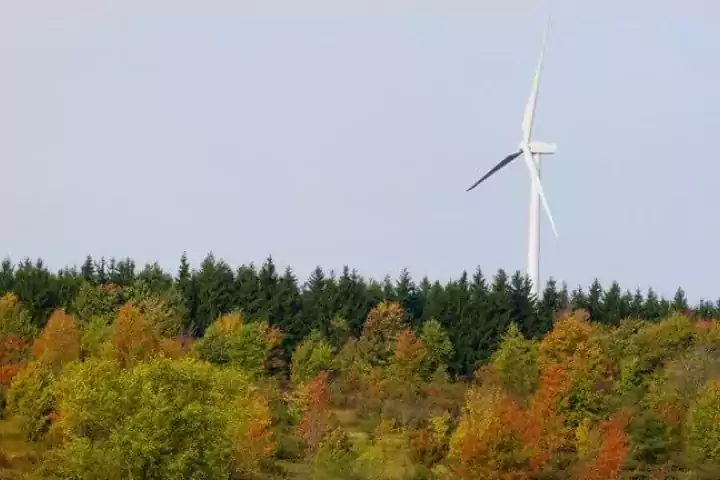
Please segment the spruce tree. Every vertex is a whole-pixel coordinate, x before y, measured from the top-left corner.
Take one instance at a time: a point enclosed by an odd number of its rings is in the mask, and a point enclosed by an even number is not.
[[[421,302],[421,297],[417,287],[412,280],[410,275],[407,269],[403,269],[396,283],[395,292],[395,301],[401,304],[406,312],[407,318],[410,324],[414,327],[420,324],[422,317],[422,312],[423,306]]]
[[[643,308],[642,315],[644,320],[651,322],[659,321],[662,317],[661,306],[657,295],[652,288],[649,288]]]
[[[197,291],[196,323],[198,334],[202,335],[207,327],[221,315],[229,313],[234,309],[236,296],[235,285],[235,279],[232,269],[222,260],[217,261],[211,251],[203,260],[195,276]]]
[[[521,274],[520,271],[516,271],[512,276],[508,290],[511,308],[510,316],[512,321],[519,327],[523,335],[528,339],[540,337],[540,329],[537,323],[535,308],[535,303],[536,299],[531,295],[531,282],[528,277]]]
[[[538,322],[537,327],[539,336],[543,337],[552,330],[553,322],[555,314],[562,310],[561,301],[562,301],[560,293],[557,290],[557,282],[551,277],[547,283],[537,307]]]
[[[672,306],[671,308],[673,312],[683,314],[689,309],[688,302],[684,291],[682,288],[678,287],[673,300]]]
[[[644,313],[645,298],[640,288],[637,288],[634,293],[630,305],[630,316],[631,316],[637,319],[645,318]]]
[[[174,285],[177,291],[181,296],[184,306],[185,315],[183,319],[183,330],[187,332],[195,332],[194,320],[196,313],[196,299],[195,284],[192,272],[188,261],[186,251],[181,256],[179,268]]]
[[[234,308],[243,311],[247,317],[255,318],[261,314],[262,307],[261,292],[259,276],[254,264],[250,263],[249,265],[241,265],[237,270],[235,274],[235,290],[236,294],[234,304]]]
[[[304,329],[302,324],[301,307],[301,296],[296,276],[290,267],[287,267],[282,277],[279,278],[277,285],[276,305],[273,309],[278,323],[277,324],[284,334],[283,345],[285,352],[289,354],[294,346],[302,340]]]
[[[84,263],[81,268],[81,275],[85,281],[91,284],[96,284],[95,268],[95,264],[93,260],[91,255],[87,255]]]
[[[617,282],[613,282],[610,288],[603,293],[601,306],[602,314],[602,322],[606,324],[615,325],[619,324],[623,314],[621,288]]]
[[[256,294],[256,307],[253,315],[268,321],[270,325],[275,326],[283,323],[280,317],[278,298],[279,279],[275,264],[271,256],[268,256],[258,272],[257,278],[258,290]]]
[[[602,323],[605,321],[602,308],[602,301],[603,289],[597,277],[591,284],[588,290],[587,303],[588,311],[592,320],[592,321]]]
[[[345,320],[352,335],[357,336],[360,334],[369,308],[365,283],[356,270],[351,271],[346,264],[338,281],[337,294],[338,315]]]

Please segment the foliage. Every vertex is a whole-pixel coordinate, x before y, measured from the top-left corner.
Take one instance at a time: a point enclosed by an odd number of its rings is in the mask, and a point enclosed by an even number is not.
[[[397,279],[367,280],[346,266],[339,275],[316,268],[303,285],[290,268],[279,272],[270,256],[260,266],[244,265],[236,270],[210,254],[195,270],[184,255],[175,278],[153,262],[139,271],[132,260],[87,259],[81,268],[51,273],[41,261],[0,264],[0,449],[0,475],[52,478],[415,479],[589,480],[712,479],[720,477],[720,402],[720,303],[707,301],[692,309],[682,288],[670,301],[653,292],[623,291],[616,282],[573,289],[551,280],[537,300],[531,296],[527,277],[500,270],[491,280],[479,269],[444,283],[424,278],[416,284],[405,269]]]
[[[266,457],[272,453],[272,444],[268,434],[269,417],[266,403],[246,379],[238,374],[215,371],[210,364],[190,359],[177,360],[157,359],[135,365],[132,369],[119,370],[114,362],[94,359],[71,365],[57,383],[55,390],[59,420],[54,426],[63,440],[62,444],[52,451],[45,466],[46,473],[68,478],[109,475],[119,478],[227,478],[231,474],[258,474]]]
[[[32,348],[32,352],[36,360],[53,366],[57,368],[64,363],[78,359],[80,357],[81,349],[80,336],[72,316],[68,315],[64,310],[56,310],[51,316],[40,335],[33,344]]]
[[[261,321],[246,323],[242,313],[236,312],[221,317],[212,324],[198,343],[198,351],[201,358],[218,365],[226,365],[240,370],[253,377],[258,377],[264,372],[269,353],[280,344],[281,336],[278,330],[270,327],[267,322]]]
[[[333,367],[334,349],[330,343],[326,341],[318,331],[314,331],[304,340],[299,344],[293,352],[292,359],[292,370],[291,372],[293,383],[298,383],[312,378],[324,371],[330,371]]]

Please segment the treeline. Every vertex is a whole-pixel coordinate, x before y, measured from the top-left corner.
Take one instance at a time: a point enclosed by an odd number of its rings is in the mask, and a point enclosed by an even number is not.
[[[171,305],[181,317],[185,333],[200,336],[220,315],[241,309],[248,317],[264,319],[284,332],[284,349],[288,353],[313,330],[328,336],[333,319],[344,318],[352,335],[359,335],[369,311],[383,301],[398,302],[404,309],[411,327],[417,328],[432,317],[438,320],[450,336],[455,352],[449,366],[450,373],[460,376],[471,374],[478,363],[486,361],[496,349],[511,321],[516,323],[526,338],[541,338],[551,330],[555,313],[571,309],[585,309],[593,322],[614,326],[627,317],[656,322],[675,311],[701,318],[720,318],[720,304],[704,301],[692,308],[680,287],[672,300],[661,298],[651,289],[646,292],[624,290],[615,282],[605,288],[595,279],[586,289],[580,287],[570,290],[551,279],[538,299],[532,297],[529,279],[519,272],[509,275],[502,269],[489,278],[479,267],[471,276],[465,271],[456,279],[443,283],[423,277],[418,284],[405,269],[395,280],[387,276],[382,282],[363,278],[356,270],[345,267],[339,275],[317,267],[303,284],[290,268],[279,272],[270,256],[261,266],[243,265],[236,269],[209,253],[197,268],[192,268],[184,254],[176,274],[164,270],[156,263],[139,268],[131,259],[96,260],[89,255],[81,266],[51,272],[42,260],[24,260],[17,265],[6,259],[0,267],[0,293],[15,292],[37,327],[43,327],[52,310],[62,308],[81,319],[88,312],[96,316],[102,311],[113,312],[140,290],[151,292]]]

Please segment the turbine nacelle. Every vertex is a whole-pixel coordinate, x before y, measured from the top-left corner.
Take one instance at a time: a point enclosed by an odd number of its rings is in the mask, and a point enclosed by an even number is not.
[[[556,153],[557,149],[557,145],[549,143],[537,141],[531,141],[528,145],[531,153],[535,154],[550,155]],[[518,148],[523,149],[524,145],[521,144]]]

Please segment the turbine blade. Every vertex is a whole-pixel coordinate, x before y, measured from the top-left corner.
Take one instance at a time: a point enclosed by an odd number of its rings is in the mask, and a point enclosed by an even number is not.
[[[506,157],[495,166],[489,171],[479,180],[466,190],[468,192],[476,187],[485,180],[517,158],[521,153],[522,155],[522,150],[519,151],[511,154]]]
[[[529,142],[531,136],[535,111],[540,83],[540,79],[546,46],[547,40],[551,25],[550,18],[542,41],[541,50],[533,80],[533,82],[529,98],[525,110],[522,125],[523,134],[525,143]]]
[[[522,149],[524,158],[529,169],[531,178],[540,197],[544,209],[547,215],[554,233],[556,237],[558,237],[558,233],[542,186],[536,166],[529,148],[530,147],[526,146]]]

